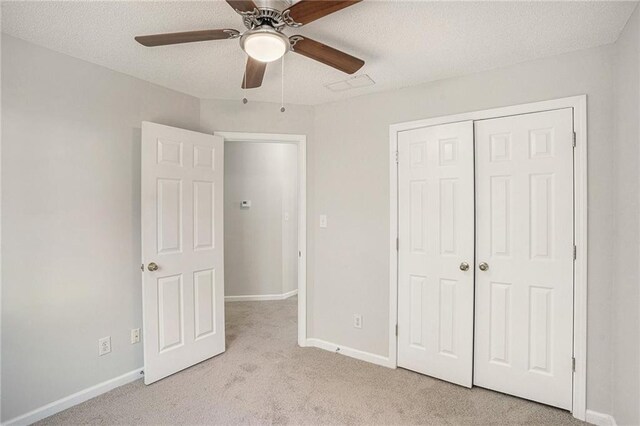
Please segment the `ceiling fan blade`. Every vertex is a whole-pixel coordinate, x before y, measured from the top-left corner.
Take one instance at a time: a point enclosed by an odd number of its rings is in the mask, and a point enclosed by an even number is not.
[[[237,12],[248,12],[252,11],[257,8],[256,4],[251,0],[226,0],[229,5]]]
[[[139,36],[135,37],[136,41],[145,46],[150,47],[193,42],[227,39],[237,38],[240,34],[237,30],[231,29],[218,29],[214,30],[208,30],[184,32],[159,34],[153,35]]]
[[[321,43],[299,35],[295,35],[290,37],[292,51],[330,66],[348,74],[352,74],[359,70],[364,65],[364,61],[360,59]]]
[[[363,0],[302,0],[286,9],[283,13],[288,15],[296,24],[304,25],[323,17],[347,7],[348,7],[353,5]]]
[[[261,86],[265,72],[267,63],[258,61],[248,57],[247,60],[245,72],[242,84],[242,88],[245,89],[257,88]]]

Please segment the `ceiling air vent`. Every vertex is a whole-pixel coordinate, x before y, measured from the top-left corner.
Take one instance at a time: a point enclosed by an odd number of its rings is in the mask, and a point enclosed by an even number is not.
[[[346,80],[341,81],[325,85],[326,88],[334,92],[340,92],[352,89],[374,85],[376,83],[366,74],[362,74],[357,76],[351,77]]]

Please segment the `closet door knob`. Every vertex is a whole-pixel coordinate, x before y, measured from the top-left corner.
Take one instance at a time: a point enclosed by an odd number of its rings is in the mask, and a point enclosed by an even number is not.
[[[459,267],[461,271],[467,271],[469,268],[469,264],[466,262],[462,262]]]
[[[479,269],[482,271],[487,271],[489,269],[489,265],[485,262],[483,262],[479,264]]]
[[[152,271],[157,271],[159,268],[157,264],[153,262],[152,262],[148,264],[148,270],[154,272]]]

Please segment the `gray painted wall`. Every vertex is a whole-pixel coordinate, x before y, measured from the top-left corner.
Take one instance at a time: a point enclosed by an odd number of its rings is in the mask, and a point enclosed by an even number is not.
[[[2,34],[2,345],[2,419],[6,420],[96,384],[142,367],[142,344],[130,345],[130,329],[142,327],[140,269],[140,123],[144,120],[197,130],[199,122],[199,100],[122,74],[39,47]],[[112,353],[98,358],[98,339],[108,335],[112,337]]]
[[[589,237],[588,408],[607,413],[611,412],[612,371],[611,302],[613,251],[613,185],[613,109],[612,46],[606,46],[524,63],[509,67],[390,92],[381,93],[323,105],[316,107],[313,163],[315,168],[314,189],[315,217],[309,222],[311,227],[317,227],[317,213],[328,213],[329,228],[316,230],[315,249],[315,271],[312,304],[314,314],[309,323],[310,336],[386,357],[388,350],[389,293],[389,125],[394,123],[583,94],[588,94],[589,167]],[[363,314],[363,329],[352,327],[353,313]]]
[[[614,274],[615,282],[612,301],[613,311],[612,335],[613,340],[612,411],[618,425],[640,424],[640,246],[640,95],[640,8],[637,6],[615,46],[614,68],[615,90],[615,143],[614,147],[615,193],[615,219]]]
[[[225,252],[225,296],[256,295],[270,295],[286,293],[297,288],[297,148],[296,144],[274,143],[229,142],[225,143],[225,204],[224,208]],[[241,200],[251,200],[251,208],[240,208]]]

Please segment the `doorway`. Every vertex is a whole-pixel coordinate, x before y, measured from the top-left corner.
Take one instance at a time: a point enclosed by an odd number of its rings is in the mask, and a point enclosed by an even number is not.
[[[227,267],[225,281],[225,298],[226,302],[286,300],[297,296],[297,341],[303,347],[306,336],[306,135],[244,133],[234,132],[214,132],[225,140],[225,263]]]
[[[389,352],[396,365],[469,387],[480,386],[571,410],[578,419],[584,416],[586,349],[586,150],[585,97],[577,97],[394,125],[391,129],[391,228],[392,232],[391,317],[397,328]]]
[[[265,142],[293,147],[290,164],[291,192],[295,192],[295,197],[289,199],[286,209],[295,213],[287,220],[294,223],[287,248],[292,254],[287,265],[282,264],[282,272],[289,271],[289,283],[291,287],[297,286],[298,295],[297,333],[298,345],[304,346],[306,333],[306,137],[301,135],[284,135],[229,133],[211,135],[149,122],[142,122],[141,191],[143,342],[144,352],[145,384],[149,384],[222,353],[226,351],[224,287],[225,283],[224,240],[224,143],[237,142]],[[295,334],[293,306],[288,306],[289,312],[290,336]],[[281,207],[286,207],[280,197]]]

